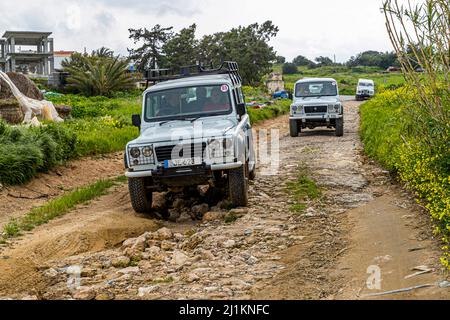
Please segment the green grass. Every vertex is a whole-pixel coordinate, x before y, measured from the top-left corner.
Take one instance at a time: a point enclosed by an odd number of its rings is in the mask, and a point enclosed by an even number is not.
[[[321,191],[316,182],[307,176],[304,169],[300,169],[298,173],[297,179],[295,181],[291,181],[286,184],[286,189],[288,193],[296,202],[295,204],[291,205],[290,210],[296,213],[303,213],[307,207],[307,202],[315,200],[321,197]]]
[[[372,158],[376,159],[382,166],[396,174],[405,187],[414,192],[421,204],[428,209],[436,227],[436,234],[442,236],[442,240],[445,244],[443,263],[450,268],[450,138],[450,101],[448,95],[443,94],[440,98],[444,113],[442,118],[436,118],[427,114],[426,110],[418,106],[419,97],[413,88],[403,88],[393,91],[387,91],[362,105],[360,110],[361,116],[361,124],[360,131],[366,154]]]
[[[382,70],[372,67],[357,67],[351,68],[344,66],[333,66],[331,67],[322,67],[314,69],[309,69],[306,67],[299,67],[297,74],[283,76],[287,89],[293,90],[295,82],[306,77],[330,77],[337,80],[341,96],[342,95],[355,95],[358,81],[361,78],[374,80],[377,92],[381,92],[388,88],[394,88],[403,85],[405,82],[403,75],[400,73],[382,73]],[[280,72],[282,67],[278,65],[274,67],[275,71]]]
[[[33,209],[24,216],[18,219],[11,220],[3,229],[2,238],[3,242],[7,240],[18,236],[25,231],[31,231],[36,227],[47,223],[53,219],[60,217],[69,212],[78,205],[86,203],[100,196],[105,195],[110,188],[114,185],[125,182],[125,177],[121,176],[122,177],[104,180],[100,180],[91,185],[77,189],[48,202],[44,205]]]

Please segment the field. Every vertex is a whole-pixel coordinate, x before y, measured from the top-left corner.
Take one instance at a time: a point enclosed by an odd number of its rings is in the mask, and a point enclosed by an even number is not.
[[[306,67],[298,67],[298,74],[284,75],[283,77],[286,83],[286,88],[292,91],[296,81],[306,77],[331,77],[337,80],[341,95],[355,95],[358,79],[370,79],[374,80],[378,93],[388,88],[393,89],[405,83],[402,73],[383,73],[381,69],[370,67],[359,67],[351,68],[343,66],[331,66],[329,67],[322,67],[314,69],[309,69]],[[276,65],[274,70],[281,73],[281,65]]]

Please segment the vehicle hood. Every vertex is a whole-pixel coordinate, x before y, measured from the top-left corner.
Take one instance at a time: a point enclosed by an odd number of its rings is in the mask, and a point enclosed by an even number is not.
[[[296,97],[294,100],[294,104],[297,105],[305,105],[309,106],[322,105],[326,105],[339,103],[340,101],[338,96],[329,96],[325,97],[312,97],[300,98]]]
[[[177,121],[159,125],[159,123],[153,124],[149,127],[145,128],[139,137],[129,144],[139,144],[178,141],[181,139],[202,138],[220,137],[231,133],[233,128],[237,126],[237,120],[229,119],[205,120],[200,119],[194,123],[181,121]]]

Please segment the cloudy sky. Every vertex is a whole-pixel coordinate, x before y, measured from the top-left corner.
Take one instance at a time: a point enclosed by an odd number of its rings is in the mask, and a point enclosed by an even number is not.
[[[198,36],[227,30],[235,26],[271,20],[280,28],[279,36],[271,42],[278,54],[286,56],[289,60],[299,54],[312,58],[322,55],[332,57],[336,55],[337,61],[346,61],[351,55],[369,49],[382,51],[391,50],[391,46],[385,30],[384,18],[380,10],[382,0],[214,0],[62,0],[0,0],[1,15],[0,20],[0,35],[6,30],[52,31],[55,42],[55,50],[72,50],[81,51],[86,47],[88,51],[105,46],[124,55],[133,44],[128,38],[128,28],[150,27],[158,23],[164,26],[174,26],[176,31],[195,22],[198,26]]]

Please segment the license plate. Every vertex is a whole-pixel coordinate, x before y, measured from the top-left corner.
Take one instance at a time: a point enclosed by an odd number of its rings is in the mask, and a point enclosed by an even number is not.
[[[200,165],[202,162],[200,158],[188,158],[186,159],[181,159],[167,160],[164,162],[164,166],[166,169],[169,168],[174,168],[187,167],[196,165]]]

